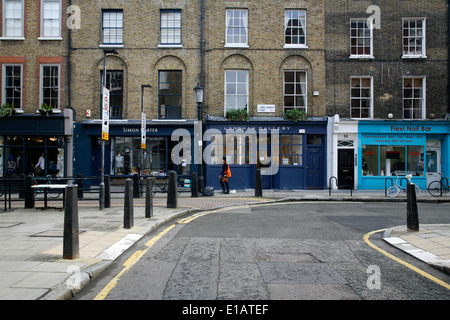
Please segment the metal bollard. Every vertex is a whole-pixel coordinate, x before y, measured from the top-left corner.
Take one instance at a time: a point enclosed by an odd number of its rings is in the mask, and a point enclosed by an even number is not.
[[[104,207],[106,208],[110,208],[111,206],[111,199],[110,182],[110,177],[109,175],[105,175],[104,177],[105,185],[105,198]]]
[[[263,196],[262,187],[262,182],[261,169],[257,169],[256,171],[255,184],[255,197],[261,197]]]
[[[78,212],[77,185],[70,185],[66,187],[65,194],[65,201],[64,206],[65,210],[64,219],[63,258],[64,259],[77,259],[79,256],[79,235]]]
[[[103,210],[105,206],[105,186],[104,182],[101,182],[99,186],[99,210]]]
[[[417,206],[417,202],[415,190],[415,184],[411,183],[408,183],[407,188],[407,230],[410,231],[419,231],[418,210]]]
[[[134,174],[133,177],[133,198],[140,198],[140,195],[139,176],[138,174]]]
[[[133,202],[132,181],[132,180],[128,178],[125,182],[124,203],[124,224],[123,224],[125,229],[130,229],[135,226],[134,225],[134,221]]]
[[[198,197],[198,183],[197,172],[193,172],[192,174],[191,181],[191,197]]]
[[[32,188],[31,189],[32,183],[32,176],[30,175],[28,175],[25,180],[25,208],[28,209],[34,208],[34,192]]]
[[[77,190],[78,194],[78,199],[83,199],[84,194],[83,193],[83,178],[82,174],[78,174],[77,178],[78,192]]]
[[[175,171],[170,171],[169,174],[168,194],[167,199],[167,208],[176,208],[177,206],[177,175]]]
[[[153,194],[152,190],[153,186],[153,182],[151,178],[147,178],[146,181],[146,191],[145,214],[145,218],[151,218],[153,215]]]

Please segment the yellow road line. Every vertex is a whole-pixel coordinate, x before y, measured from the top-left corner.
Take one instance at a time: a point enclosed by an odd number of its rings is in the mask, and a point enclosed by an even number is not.
[[[450,285],[445,282],[414,266],[396,257],[389,253],[374,245],[369,239],[369,237],[375,233],[381,232],[387,230],[385,229],[382,229],[374,231],[368,233],[364,235],[363,239],[369,246],[383,254],[391,259],[408,268],[416,272],[426,278],[450,290]]]
[[[176,225],[171,225],[164,230],[156,236],[146,243],[147,248],[144,250],[139,250],[134,253],[124,262],[123,266],[124,268],[106,285],[94,299],[95,300],[104,300],[109,293],[117,284],[121,276],[124,274],[139,261],[142,257],[156,242],[158,240],[173,228]]]

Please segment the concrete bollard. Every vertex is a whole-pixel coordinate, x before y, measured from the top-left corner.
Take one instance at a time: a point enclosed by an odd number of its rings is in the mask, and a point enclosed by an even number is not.
[[[170,171],[169,174],[168,194],[167,197],[167,208],[176,208],[177,206],[177,175],[175,171]]]
[[[63,246],[63,259],[77,259],[79,256],[79,235],[78,212],[77,185],[70,185],[66,187],[65,194],[65,200],[64,207],[65,211],[64,218]]]
[[[193,172],[191,178],[191,197],[198,197],[198,177],[197,172]]]
[[[261,197],[263,196],[262,187],[262,182],[261,169],[257,169],[256,171],[255,184],[255,197]]]
[[[145,218],[149,218],[153,217],[153,182],[151,178],[147,178],[146,181],[146,191],[145,214]]]
[[[407,188],[407,230],[410,231],[419,231],[419,227],[418,212],[416,195],[415,184],[411,183],[408,183]]]
[[[134,220],[133,203],[133,199],[132,180],[128,178],[125,182],[124,203],[124,221],[123,225],[125,229],[130,229],[134,227]]]

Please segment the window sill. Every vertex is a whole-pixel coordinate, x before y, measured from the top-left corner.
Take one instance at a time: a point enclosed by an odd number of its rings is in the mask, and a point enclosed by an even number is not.
[[[238,48],[236,49],[243,48],[249,48],[249,45],[245,44],[225,44],[224,47],[227,48]]]
[[[24,41],[25,39],[25,37],[0,37],[0,40],[4,40],[19,41]]]
[[[283,49],[308,49],[309,47],[308,45],[294,44],[285,44],[283,47]]]
[[[160,44],[159,43],[158,48],[181,48],[184,46],[181,44]]]
[[[374,59],[374,56],[372,55],[351,55],[350,54],[349,59],[354,59],[359,60],[357,59],[363,60],[367,60]]]
[[[425,59],[428,57],[425,55],[402,55],[402,59]]]
[[[61,37],[38,37],[38,40],[41,41],[60,41],[64,39]]]
[[[100,43],[99,48],[124,48],[124,45],[122,44],[101,44]]]

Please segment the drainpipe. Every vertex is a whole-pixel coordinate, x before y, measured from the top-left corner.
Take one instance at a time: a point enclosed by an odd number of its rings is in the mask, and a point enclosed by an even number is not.
[[[447,114],[450,114],[450,0],[448,2],[447,8],[448,8],[447,18],[448,26],[448,40],[447,38],[448,46],[448,58],[447,56],[448,71],[447,75],[448,79],[448,89],[447,87],[448,92],[447,103],[448,101],[447,110]]]
[[[204,87],[204,0],[201,0],[201,12],[200,31],[201,31],[200,38],[200,86]]]

